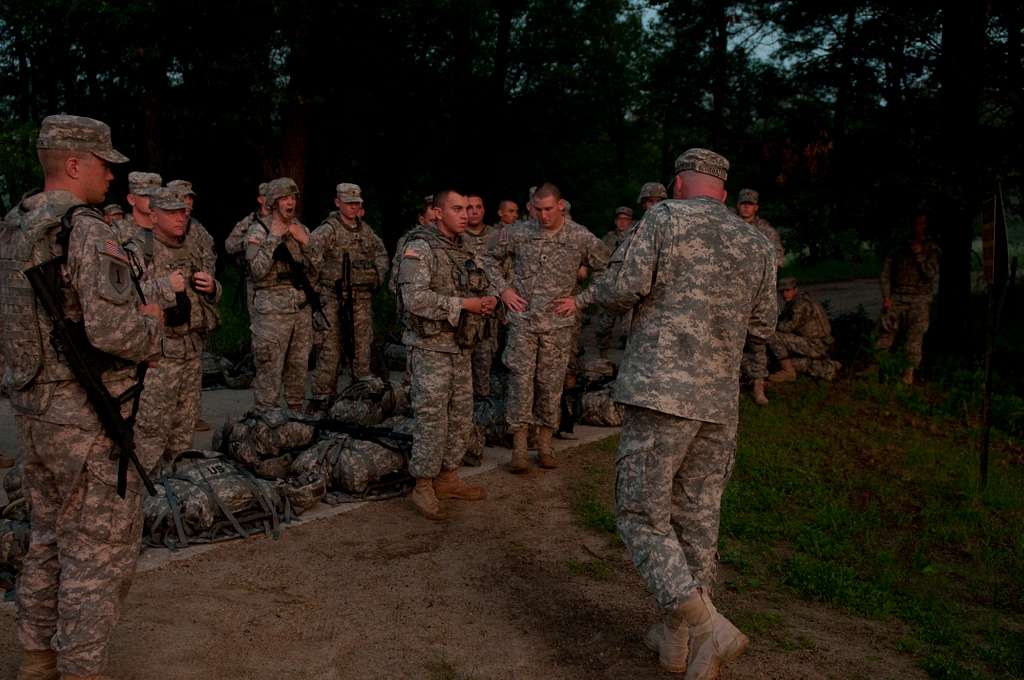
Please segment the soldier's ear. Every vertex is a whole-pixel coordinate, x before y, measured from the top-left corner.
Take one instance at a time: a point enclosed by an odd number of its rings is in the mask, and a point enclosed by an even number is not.
[[[64,171],[67,176],[74,179],[78,179],[81,175],[81,160],[77,155],[69,154],[64,160]]]

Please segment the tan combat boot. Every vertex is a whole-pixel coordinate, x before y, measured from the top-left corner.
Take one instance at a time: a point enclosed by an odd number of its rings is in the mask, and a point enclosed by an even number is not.
[[[554,456],[552,446],[552,441],[553,429],[539,425],[537,432],[537,446],[539,462],[540,467],[546,469],[554,469],[558,467],[558,463]]]
[[[762,406],[768,405],[769,401],[766,396],[764,390],[764,380],[760,378],[753,380],[753,387],[752,394],[755,404]]]
[[[513,434],[513,440],[514,444],[513,451],[509,466],[510,470],[514,473],[521,473],[527,471],[529,464],[527,453],[527,447],[528,431],[526,427],[520,427],[520,429],[515,430]]]
[[[678,607],[677,612],[683,616],[689,625],[688,656],[686,680],[713,680],[719,677],[720,668],[738,657],[746,650],[749,644],[749,639],[727,619],[718,613],[707,594],[699,589]]]
[[[771,382],[792,382],[796,380],[797,376],[792,360],[787,358],[780,361],[781,366],[781,370],[770,375],[767,379]]]
[[[484,489],[478,486],[468,484],[459,475],[457,469],[448,471],[442,471],[438,477],[434,479],[434,490],[438,499],[454,499],[474,501],[486,498],[486,493]]]
[[[665,614],[663,621],[652,625],[645,638],[646,647],[659,654],[659,663],[664,670],[674,673],[683,673],[687,670],[688,652],[689,627],[678,608]]]
[[[17,675],[17,680],[59,680],[61,676],[57,669],[57,654],[52,650],[42,650],[40,651],[27,651],[23,652],[22,662]]]
[[[429,519],[435,521],[447,520],[448,516],[439,503],[434,488],[433,480],[429,478],[417,478],[415,487],[410,495],[410,499],[417,510],[420,514]]]
[[[903,384],[912,386],[914,383],[914,375],[915,371],[914,368],[906,368],[902,374],[901,380]]]

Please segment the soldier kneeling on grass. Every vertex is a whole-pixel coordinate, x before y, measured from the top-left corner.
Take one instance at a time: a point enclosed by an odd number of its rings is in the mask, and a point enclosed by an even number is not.
[[[807,293],[798,289],[796,279],[792,277],[785,277],[779,281],[778,287],[784,301],[775,332],[766,342],[768,351],[778,360],[781,366],[780,370],[770,375],[768,379],[772,382],[787,382],[795,380],[798,372],[807,373],[815,377],[832,380],[839,363],[828,359],[828,350],[833,341],[830,322],[824,308]]]

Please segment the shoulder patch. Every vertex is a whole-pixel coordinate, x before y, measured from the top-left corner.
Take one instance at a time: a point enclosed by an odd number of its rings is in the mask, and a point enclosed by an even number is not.
[[[248,240],[248,243],[254,245],[260,245],[262,242],[262,240],[258,238],[254,237],[250,237]]]
[[[406,248],[403,253],[403,257],[408,257],[414,259],[420,259],[420,255],[415,249],[411,248]]]
[[[99,253],[115,259],[125,264],[129,264],[128,256],[121,246],[113,240],[109,239],[102,242],[97,242],[97,249]]]

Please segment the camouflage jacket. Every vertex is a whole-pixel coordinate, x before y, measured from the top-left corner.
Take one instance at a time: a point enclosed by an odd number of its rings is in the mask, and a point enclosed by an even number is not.
[[[613,253],[625,239],[630,230],[629,228],[621,231],[614,227],[602,237],[602,241],[608,250],[609,253]]]
[[[747,333],[765,340],[774,330],[777,316],[775,256],[770,245],[759,232],[719,202],[708,197],[689,200],[666,200],[651,208],[614,255],[608,272],[575,298],[578,306],[596,303],[616,313],[633,309],[632,326],[615,389],[616,401],[682,417],[716,423],[736,424],[738,416],[739,366]]]
[[[305,293],[294,285],[290,277],[291,270],[289,266],[273,257],[276,249],[283,244],[291,254],[294,261],[303,267],[310,282],[315,285],[316,280],[316,251],[311,248],[302,246],[289,235],[279,236],[270,233],[268,217],[265,222],[257,218],[250,227],[246,237],[246,259],[254,291],[252,310],[259,314],[310,312]]]
[[[436,227],[419,227],[410,232],[399,258],[398,284],[400,309],[406,328],[402,340],[407,346],[449,353],[462,351],[456,342],[455,333],[463,315],[462,298],[496,294],[484,276],[480,263],[466,248],[461,238],[448,239]]]
[[[920,253],[913,253],[910,243],[905,244],[890,254],[885,261],[880,279],[883,298],[900,297],[931,298],[939,286],[939,274],[941,255],[941,249],[933,241],[925,241]]]
[[[785,250],[779,234],[769,222],[760,216],[756,216],[751,223],[761,233],[767,238],[773,246],[776,260],[776,269],[780,268],[784,265],[785,257]]]
[[[224,246],[225,252],[231,255],[244,255],[246,244],[245,240],[249,229],[257,219],[257,213],[253,212],[240,220],[233,228],[225,240]]]
[[[832,342],[830,323],[823,307],[812,298],[808,293],[800,291],[793,300],[785,303],[780,315],[777,325],[777,332],[794,334],[809,339],[822,340],[826,345]]]
[[[139,307],[142,302],[133,284],[131,266],[128,255],[119,243],[117,230],[103,221],[100,214],[92,209],[74,212],[62,288],[65,314],[73,321],[82,321],[91,346],[124,361],[112,365],[103,374],[104,381],[112,394],[119,394],[136,380],[134,364],[157,355],[162,334],[158,320],[140,314]],[[51,321],[42,308],[34,304],[33,329],[13,327],[19,320],[9,305],[12,279],[4,278],[0,283],[0,298],[4,301],[5,309],[0,328],[9,365],[5,377],[21,375],[23,379],[10,386],[11,404],[19,414],[31,415],[53,424],[72,424],[88,430],[99,430],[99,423],[81,388],[50,342]],[[17,231],[28,232],[59,220],[69,209],[83,202],[67,191],[48,191],[27,196],[4,220],[4,242]],[[55,232],[50,232],[49,239],[36,240],[29,259],[30,264],[42,264],[59,253]]]
[[[191,251],[199,255],[202,265],[202,271],[207,272],[213,277],[216,273],[217,256],[215,240],[202,223],[191,216],[187,225],[185,242],[189,247]]]
[[[557,328],[575,326],[577,319],[557,316],[551,309],[552,302],[559,298],[573,295],[578,285],[577,274],[580,266],[586,266],[595,274],[603,271],[607,266],[609,253],[605,245],[585,227],[567,218],[562,227],[556,233],[550,233],[534,221],[520,222],[500,231],[484,261],[485,271],[499,292],[511,287],[529,303],[526,311],[519,313],[508,311],[508,318],[511,323],[525,324],[533,332],[544,332]],[[509,275],[504,274],[506,261],[511,269]]]
[[[354,287],[368,292],[378,287],[386,278],[389,266],[389,259],[383,243],[367,224],[359,220],[353,225],[346,224],[337,210],[330,213],[323,223],[312,232],[310,239],[310,248],[315,251],[319,262],[319,288],[321,293],[335,297],[335,282],[342,278],[343,255],[348,254],[351,264],[351,280]]]

